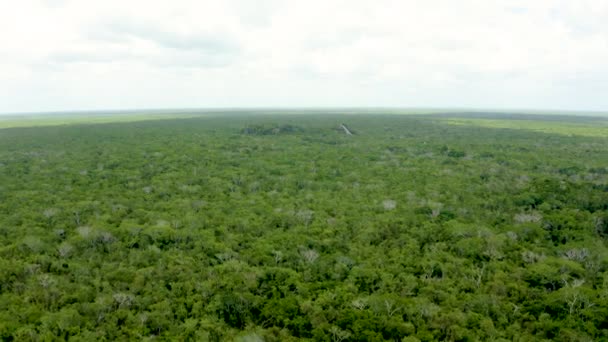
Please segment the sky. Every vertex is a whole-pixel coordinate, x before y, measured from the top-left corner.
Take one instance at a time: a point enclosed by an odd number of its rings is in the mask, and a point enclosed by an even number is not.
[[[0,113],[150,108],[285,107],[406,107],[587,110],[608,111],[608,0],[314,0],[174,0],[170,1],[142,0],[0,0]]]

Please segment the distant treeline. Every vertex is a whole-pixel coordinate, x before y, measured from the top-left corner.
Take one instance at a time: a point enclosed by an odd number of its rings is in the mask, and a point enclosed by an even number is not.
[[[249,125],[241,130],[241,134],[252,135],[273,135],[294,133],[303,131],[304,130],[300,127],[288,124],[255,124],[253,125]]]

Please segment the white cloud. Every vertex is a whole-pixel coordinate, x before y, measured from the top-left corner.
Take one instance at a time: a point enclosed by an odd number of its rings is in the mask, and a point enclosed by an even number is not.
[[[608,13],[608,0],[493,0],[431,0],[425,1],[367,0],[251,1],[247,0],[201,1],[190,0],[152,1],[21,0],[0,2],[0,112],[150,107],[345,106],[517,107],[608,110]]]

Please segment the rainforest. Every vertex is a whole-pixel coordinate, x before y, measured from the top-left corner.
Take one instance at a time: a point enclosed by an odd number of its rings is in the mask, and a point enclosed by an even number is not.
[[[0,341],[115,341],[138,340],[223,341],[608,341],[608,118],[594,116],[487,113],[403,114],[371,110],[357,113],[346,111],[294,112],[226,112],[98,122],[68,121],[55,125],[7,124],[0,132]]]

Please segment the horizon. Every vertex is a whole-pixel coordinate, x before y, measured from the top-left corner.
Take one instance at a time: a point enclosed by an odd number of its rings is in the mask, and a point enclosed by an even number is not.
[[[584,109],[574,110],[543,108],[492,108],[470,107],[415,107],[363,106],[355,107],[351,106],[299,107],[288,107],[253,106],[249,107],[212,107],[134,108],[88,109],[75,109],[40,111],[6,112],[0,112],[0,118],[48,116],[55,115],[65,115],[69,116],[138,114],[144,115],[163,114],[187,114],[223,112],[229,113],[236,112],[248,113],[246,112],[267,111],[270,115],[280,111],[323,112],[347,111],[354,112],[365,112],[376,111],[380,114],[428,114],[461,113],[515,114],[569,115],[592,116],[608,116],[608,110],[588,110]]]

